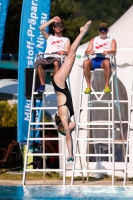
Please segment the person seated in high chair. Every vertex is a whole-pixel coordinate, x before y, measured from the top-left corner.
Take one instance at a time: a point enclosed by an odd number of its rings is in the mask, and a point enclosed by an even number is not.
[[[62,134],[66,136],[66,141],[68,152],[67,162],[68,161],[74,161],[73,152],[73,146],[71,133],[75,127],[75,122],[72,122],[70,118],[71,118],[74,113],[72,100],[70,92],[67,85],[66,80],[68,77],[72,69],[76,55],[76,51],[86,33],[87,33],[91,25],[91,21],[88,21],[84,26],[80,28],[80,32],[76,39],[74,41],[70,48],[70,50],[67,57],[65,61],[60,68],[53,78],[52,82],[57,95],[58,113],[55,118],[55,121],[58,127],[58,131]]]
[[[39,93],[41,93],[45,91],[45,77],[44,72],[46,64],[48,66],[50,66],[52,63],[54,66],[54,71],[53,76],[55,75],[61,65],[61,56],[65,56],[68,54],[70,47],[70,42],[69,38],[61,36],[64,29],[64,24],[60,17],[56,16],[54,18],[43,24],[39,27],[40,30],[47,42],[45,53],[47,53],[51,54],[51,55],[44,55],[44,58],[39,58],[34,64],[35,68],[37,65],[37,69],[40,82],[40,86],[37,91]],[[45,29],[51,24],[53,24],[54,35],[47,33]],[[53,56],[52,53],[56,53],[55,55],[53,54]]]
[[[90,55],[90,57],[86,60],[84,61],[83,66],[84,73],[87,84],[87,87],[84,92],[85,94],[89,94],[92,92],[90,78],[91,80],[91,72],[89,71],[99,68],[103,68],[104,70],[105,84],[104,93],[108,94],[109,93],[111,92],[109,85],[109,82],[111,74],[111,70],[110,57],[113,56],[111,55],[116,53],[116,51],[117,45],[115,39],[111,38],[112,37],[107,36],[108,31],[109,33],[108,24],[104,22],[103,22],[99,24],[99,30],[98,28],[99,34],[99,36],[97,36],[90,41],[88,46],[85,52],[86,55]]]
[[[2,158],[0,160],[0,164],[3,163],[7,163],[8,159],[9,156],[12,151],[12,150],[15,144],[16,145],[19,143],[14,140],[8,141],[9,140],[3,141],[0,140],[0,152],[2,152]]]

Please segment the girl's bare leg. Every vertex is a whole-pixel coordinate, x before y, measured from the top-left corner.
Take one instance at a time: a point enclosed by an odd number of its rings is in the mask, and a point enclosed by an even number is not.
[[[68,123],[69,127],[70,133],[74,130],[76,125],[75,122],[74,122],[69,119],[69,125]]]
[[[75,58],[77,49],[81,42],[83,38],[89,29],[91,25],[91,21],[88,21],[84,26],[80,28],[80,32],[79,34],[71,46],[70,49],[69,53],[65,61],[59,70],[54,77],[54,80],[59,87],[63,87],[64,85],[64,83],[70,73],[73,66],[73,65]]]
[[[70,73],[73,66],[74,61],[75,59],[76,51],[82,39],[87,31],[88,31],[91,24],[91,21],[90,21],[86,23],[85,26],[80,28],[80,33],[77,37],[73,43],[70,48],[69,54],[68,54],[67,58],[57,73],[55,74],[54,79],[55,83],[61,88],[64,88],[65,84],[65,82],[67,78]],[[71,134],[71,131],[74,127],[75,125],[72,121],[70,124],[70,114],[67,107],[66,106],[62,106],[58,108],[58,115],[60,116],[62,124],[64,128],[66,135],[66,140],[68,151],[68,156],[67,160],[70,161],[70,159],[73,159],[73,146]],[[58,99],[58,103],[61,103],[61,101],[63,101],[64,96],[57,92]],[[61,105],[63,104],[59,104]]]
[[[44,72],[43,65],[39,65],[37,70],[40,82],[41,85],[45,85],[45,77]]]
[[[72,139],[69,127],[69,119],[70,117],[68,109],[66,106],[61,106],[63,107],[59,107],[58,112],[59,115],[61,119],[62,124],[64,128],[66,135],[66,141],[68,152],[68,157],[73,157],[73,146]]]
[[[52,75],[52,77],[56,74],[59,69],[59,67],[60,67],[58,62],[56,60],[54,63],[54,71]]]

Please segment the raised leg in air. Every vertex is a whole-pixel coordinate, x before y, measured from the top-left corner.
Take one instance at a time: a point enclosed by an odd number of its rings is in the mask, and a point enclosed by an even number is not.
[[[70,48],[69,54],[68,55],[65,61],[59,70],[54,77],[54,79],[58,86],[62,86],[63,85],[64,87],[64,83],[67,78],[69,75],[73,66],[73,65],[75,58],[77,49],[81,42],[83,38],[89,29],[91,25],[91,21],[88,21],[84,26],[80,28],[80,32],[79,34],[75,40],[72,44]]]
[[[73,65],[75,58],[77,49],[80,44],[81,41],[89,29],[91,24],[91,21],[88,21],[84,26],[80,28],[80,32],[79,34],[71,46],[70,49],[69,53],[65,61],[59,70],[55,75],[54,77],[54,81],[58,87],[64,89],[65,87],[65,82],[69,75],[73,66]],[[66,142],[68,150],[68,154],[67,161],[74,161],[73,152],[73,145],[72,140],[71,133],[75,126],[75,123],[71,121],[70,120],[70,114],[68,109],[66,106],[62,106],[58,108],[58,114],[61,120],[62,128],[64,129],[64,133],[66,133],[62,135],[66,135]],[[57,89],[57,93],[58,105],[64,105],[64,103],[66,102],[66,98],[64,101],[64,94],[60,92]],[[70,101],[71,103],[71,98]]]

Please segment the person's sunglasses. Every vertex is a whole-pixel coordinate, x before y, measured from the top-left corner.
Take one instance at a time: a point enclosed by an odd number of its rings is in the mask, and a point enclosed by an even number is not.
[[[107,28],[101,28],[100,27],[99,32],[107,32]]]
[[[58,28],[63,28],[63,26],[58,24],[55,24],[54,26],[55,28],[60,27]]]

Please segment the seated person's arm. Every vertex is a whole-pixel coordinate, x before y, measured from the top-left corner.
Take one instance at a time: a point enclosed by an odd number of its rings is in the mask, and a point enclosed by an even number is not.
[[[92,55],[96,53],[93,51],[93,43],[94,39],[92,39],[89,43],[89,44],[85,52],[86,55],[90,55],[88,54]]]
[[[51,24],[55,22],[59,22],[60,20],[61,19],[57,16],[55,17],[41,25],[39,28],[41,32],[45,39],[49,39],[48,38],[50,34],[46,32],[45,28],[46,30],[46,26],[47,27]]]
[[[19,143],[17,142],[13,139],[12,141],[12,145],[13,144],[15,145]]]
[[[111,50],[108,50],[103,52],[103,55],[112,54],[116,54],[116,50],[117,46],[116,42],[113,38],[111,45]]]
[[[70,42],[69,38],[66,42],[64,50],[58,51],[57,54],[62,55],[68,55],[68,54],[70,47]]]
[[[41,32],[45,39],[49,39],[48,38],[50,34],[45,31],[47,30],[45,30],[47,26],[48,26],[53,22],[52,19],[47,22],[41,25],[39,28]]]

